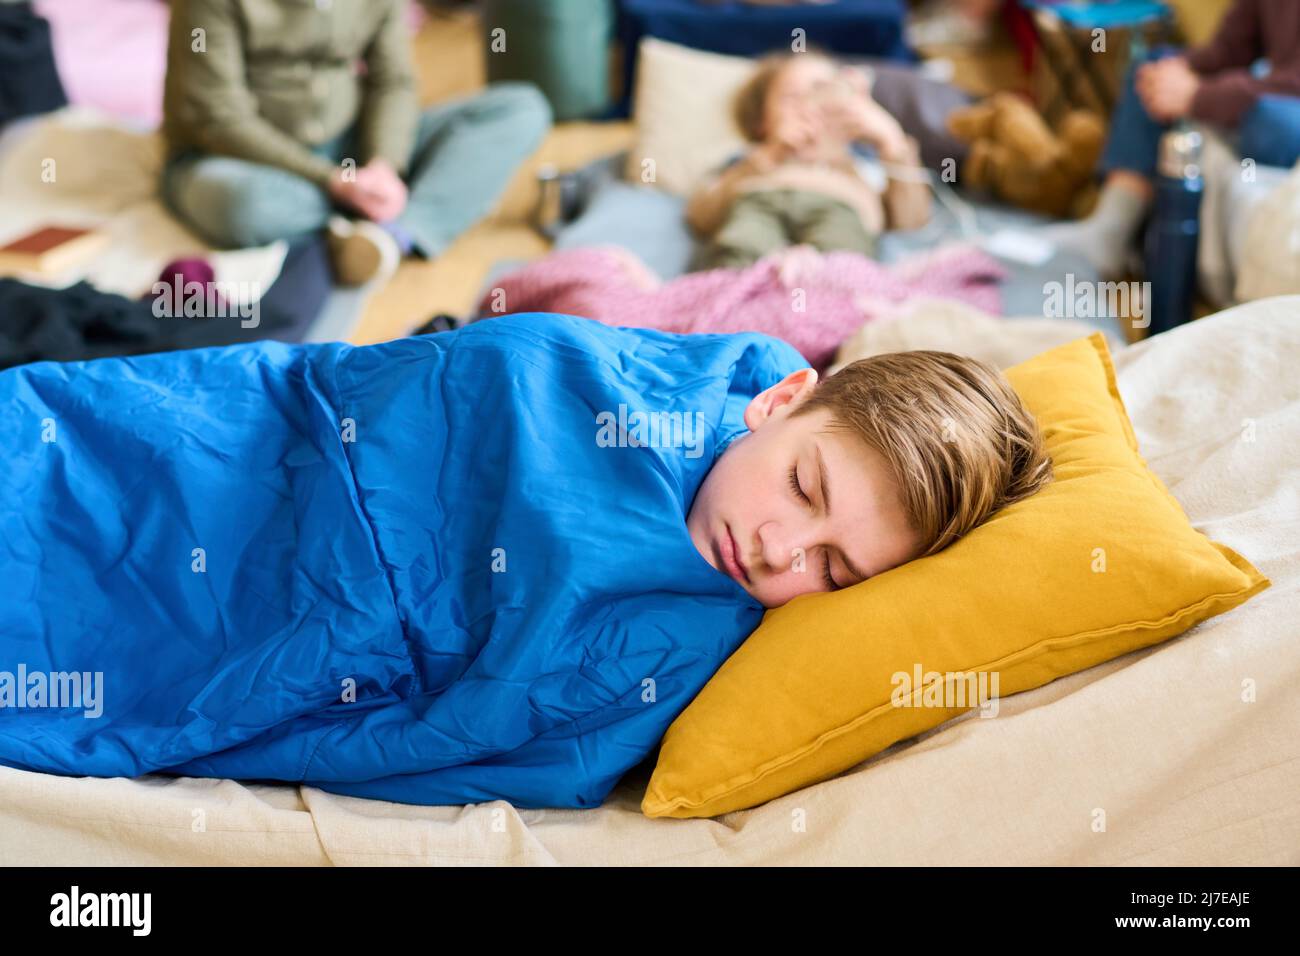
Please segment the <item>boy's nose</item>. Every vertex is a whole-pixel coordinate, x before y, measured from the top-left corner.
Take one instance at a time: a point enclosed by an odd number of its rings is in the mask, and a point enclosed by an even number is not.
[[[799,554],[804,553],[804,549],[795,536],[783,531],[781,527],[773,523],[760,527],[759,532],[762,562],[771,573],[778,574],[789,570]]]

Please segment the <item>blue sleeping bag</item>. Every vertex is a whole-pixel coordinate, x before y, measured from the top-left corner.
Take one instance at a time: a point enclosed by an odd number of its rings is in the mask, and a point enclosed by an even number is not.
[[[524,807],[591,807],[656,746],[669,724],[761,620],[759,603],[700,556],[686,531],[685,514],[706,472],[728,442],[744,432],[743,409],[753,395],[807,364],[786,344],[757,334],[684,336],[614,328],[566,315],[528,314],[481,321],[459,331],[369,346],[260,344],[69,364],[40,363],[0,373],[0,765],[61,774],[111,776],[150,773],[297,781],[333,792],[422,804],[455,804],[500,798]]]

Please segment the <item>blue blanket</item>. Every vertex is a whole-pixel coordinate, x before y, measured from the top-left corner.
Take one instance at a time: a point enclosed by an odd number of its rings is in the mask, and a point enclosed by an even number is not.
[[[742,410],[753,395],[806,363],[786,344],[757,334],[684,336],[613,328],[567,316],[532,314],[491,319],[454,332],[365,347],[263,344],[72,364],[39,363],[0,374],[0,765],[62,774],[134,776],[150,772],[296,781],[340,793],[430,805],[504,798],[524,808],[597,806],[623,773],[651,753],[667,727],[760,620],[761,606],[695,551],[684,516],[706,472],[728,442],[744,433]]]

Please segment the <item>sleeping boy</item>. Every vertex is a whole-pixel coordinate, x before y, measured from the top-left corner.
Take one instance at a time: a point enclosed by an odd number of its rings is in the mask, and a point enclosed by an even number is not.
[[[768,254],[794,244],[808,244],[822,251],[843,250],[873,255],[878,236],[887,228],[910,229],[922,227],[930,216],[930,194],[921,165],[918,145],[870,95],[867,78],[860,70],[841,67],[823,53],[807,52],[766,56],[736,98],[735,117],[743,135],[755,145],[715,174],[691,196],[686,212],[687,223],[705,242],[697,258],[697,268],[743,267]],[[852,146],[859,142],[874,147],[887,174],[883,191],[862,176]]]
[[[760,621],[764,610],[805,594],[848,587],[944,546],[1048,479],[1049,465],[1033,421],[1000,375],[973,361],[937,352],[896,353],[855,364],[822,382],[789,345],[761,335],[674,335],[549,314],[520,314],[476,323],[458,331],[368,346],[260,344],[69,364],[42,363],[0,372],[0,530],[0,765],[69,775],[134,776],[150,773],[293,781],[340,793],[431,805],[505,799],[524,807],[592,807],[657,744],[667,727]],[[94,712],[69,696],[80,685],[97,689]]]

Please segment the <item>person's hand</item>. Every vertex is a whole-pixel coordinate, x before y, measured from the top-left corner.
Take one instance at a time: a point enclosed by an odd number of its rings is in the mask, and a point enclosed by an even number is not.
[[[364,166],[349,172],[341,168],[336,170],[329,183],[328,190],[332,198],[344,206],[375,222],[384,223],[395,219],[405,207],[408,193],[406,185],[388,163],[380,159],[373,159]]]
[[[982,22],[986,22],[992,19],[1001,6],[1001,0],[957,0],[956,5],[959,11],[971,20]]]
[[[780,282],[786,289],[804,288],[817,285],[824,277],[825,260],[819,250],[808,244],[797,244],[773,254],[772,258],[776,265]]]
[[[786,108],[781,111],[766,142],[769,147],[771,155],[783,159],[792,156],[806,156],[814,152],[818,145],[819,133],[818,124],[815,118],[802,108]]]
[[[359,212],[362,199],[360,187],[356,184],[356,170],[350,170],[341,166],[334,169],[326,188],[329,195],[337,204],[350,210]]]
[[[379,222],[387,221],[392,218],[391,209],[396,204],[389,188],[383,184],[381,177],[373,177],[364,173],[364,168],[348,170],[339,167],[332,175],[327,188],[330,195],[340,206],[364,218]]]
[[[847,69],[841,72],[841,86],[836,94],[828,97],[823,104],[823,116],[828,128],[835,131],[834,135],[845,142],[864,141],[873,146],[882,154],[894,155],[905,151],[906,137],[899,123],[871,97],[867,79],[859,70]]]
[[[1189,116],[1193,100],[1199,87],[1199,78],[1183,57],[1170,57],[1146,64],[1138,69],[1135,79],[1135,90],[1148,113],[1159,122],[1166,123]]]
[[[854,100],[852,116],[855,121],[853,128],[856,139],[863,140],[875,147],[881,155],[895,155],[906,150],[906,135],[897,120],[871,98]]]
[[[765,141],[752,148],[747,155],[747,160],[752,169],[760,173],[767,173],[781,164],[789,157],[789,151],[784,144],[772,141]]]
[[[371,199],[367,213],[372,220],[382,223],[391,221],[401,214],[407,202],[408,192],[407,186],[389,163],[379,158],[374,158],[358,171],[358,180]]]

